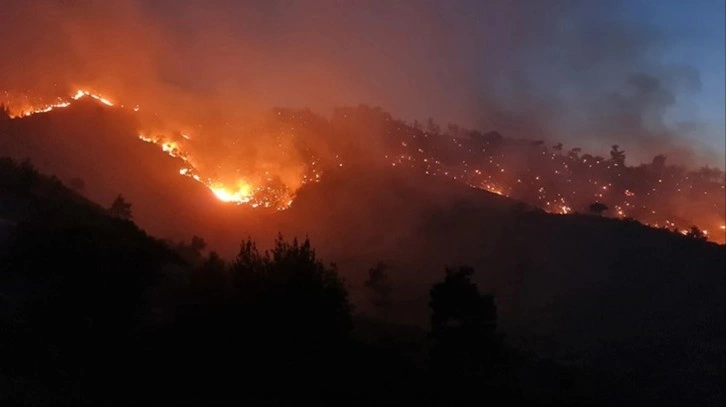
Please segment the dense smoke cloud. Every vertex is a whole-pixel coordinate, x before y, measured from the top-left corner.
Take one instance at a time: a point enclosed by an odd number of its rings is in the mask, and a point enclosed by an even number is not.
[[[560,141],[571,147],[595,148],[602,152],[617,142],[626,149],[633,160],[645,160],[662,151],[669,155],[669,161],[693,164],[695,159],[718,162],[723,152],[709,153],[692,141],[704,128],[696,121],[667,126],[664,119],[669,110],[678,106],[681,95],[699,90],[699,75],[692,67],[665,65],[661,56],[673,39],[651,27],[629,23],[622,17],[623,3],[594,1],[483,2],[381,1],[351,3],[327,1],[120,1],[75,0],[38,2],[4,1],[0,15],[0,88],[56,95],[81,84],[129,103],[138,103],[180,126],[206,125],[207,133],[223,134],[223,124],[242,120],[274,106],[309,107],[326,115],[334,105],[376,104],[407,120],[434,118],[440,122],[498,131],[507,136]]]

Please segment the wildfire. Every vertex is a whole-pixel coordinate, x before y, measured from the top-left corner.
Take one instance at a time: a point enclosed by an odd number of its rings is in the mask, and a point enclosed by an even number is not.
[[[687,172],[669,167],[630,167],[616,160],[584,154],[581,158],[579,148],[568,153],[562,152],[562,146],[551,150],[540,143],[516,148],[529,154],[526,169],[513,167],[501,140],[490,144],[481,138],[447,137],[436,130],[430,132],[385,118],[385,124],[392,126],[387,134],[395,140],[384,153],[393,170],[404,168],[420,170],[427,175],[442,177],[499,195],[513,198],[552,213],[565,215],[587,210],[590,203],[599,202],[608,204],[604,216],[636,219],[644,224],[681,232],[696,224],[710,239],[722,242],[726,241],[723,207],[724,181],[722,172]],[[156,146],[167,155],[180,161],[179,174],[202,184],[220,201],[255,207],[286,209],[292,204],[297,188],[307,183],[320,181],[322,172],[321,161],[311,150],[304,170],[291,187],[265,169],[227,169],[225,178],[216,174],[223,169],[216,161],[193,155],[192,143],[196,136],[186,131],[178,133],[144,131],[137,134],[138,139]],[[87,98],[117,109],[126,109],[123,104],[116,104],[105,96],[87,89],[80,89],[67,98],[56,98],[49,104],[23,96],[14,98],[5,91],[5,99],[17,101],[5,106],[12,118],[20,118],[68,107],[75,101]],[[306,117],[293,112],[285,118],[287,127],[278,131],[277,135],[306,126]],[[336,154],[326,168],[345,166],[343,159]],[[139,105],[131,105],[130,110],[139,111]],[[453,141],[453,146],[444,145]],[[429,137],[433,133],[440,137]]]
[[[92,98],[108,106],[112,107],[115,105],[107,99],[101,96],[85,90],[78,90],[72,98],[74,100],[78,100],[82,98],[87,96]]]
[[[168,140],[161,136],[151,137],[141,134],[137,137],[145,142],[157,145],[167,154],[172,157],[181,159],[187,165],[179,170],[179,174],[190,178],[206,186],[216,198],[223,202],[241,205],[247,204],[254,208],[261,207],[282,210],[289,208],[292,203],[293,194],[285,188],[281,191],[261,186],[256,187],[247,180],[240,179],[232,184],[227,184],[217,179],[200,176],[197,169],[191,163],[188,155],[179,143]],[[184,134],[182,138],[189,140],[191,136]]]
[[[654,163],[631,167],[617,161],[618,150],[609,159],[585,154],[580,157],[581,150],[576,148],[564,153],[561,144],[550,148],[542,142],[505,139],[500,136],[488,138],[480,132],[452,127],[444,133],[434,124],[428,130],[383,118],[380,125],[388,125],[392,151],[385,155],[393,167],[419,168],[427,175],[443,177],[500,195],[506,196],[540,208],[550,213],[567,214],[592,211],[591,204],[598,202],[606,204],[602,215],[637,220],[652,227],[674,230],[690,230],[694,224],[713,241],[726,242],[726,230],[723,223],[725,178],[722,171],[705,167],[699,170],[687,170],[683,168]],[[362,111],[366,120],[370,121],[370,112]]]
[[[240,184],[236,190],[229,190],[219,183],[209,187],[211,190],[218,199],[224,202],[228,202],[245,203],[249,202],[254,193],[251,186],[241,181]]]
[[[10,114],[12,118],[18,118],[27,117],[36,114],[46,113],[58,109],[66,108],[71,105],[72,101],[76,101],[85,97],[89,97],[100,102],[108,106],[112,107],[115,105],[107,99],[100,95],[87,90],[79,89],[70,98],[70,100],[65,100],[62,98],[58,98],[56,103],[45,104],[43,103],[36,104],[25,101],[18,103],[22,106],[18,108],[14,108],[13,103],[9,103]],[[26,106],[29,104],[33,105],[32,107]]]
[[[161,135],[152,137],[140,132],[137,137],[142,141],[159,146],[163,152],[172,157],[182,160],[185,166],[179,170],[179,174],[190,178],[206,186],[216,198],[223,202],[239,204],[247,204],[253,207],[275,208],[279,210],[287,209],[292,203],[295,194],[283,186],[254,185],[248,181],[241,179],[229,184],[214,178],[200,175],[197,169],[190,161],[190,155],[180,141],[175,141]],[[11,118],[22,118],[37,114],[47,113],[51,111],[68,107],[75,101],[85,98],[90,98],[109,107],[123,108],[123,105],[117,105],[104,96],[86,89],[78,89],[67,101],[59,97],[57,103],[47,104],[38,103],[33,106],[12,110],[13,104],[10,104],[10,109]],[[190,141],[192,137],[189,133],[181,133],[182,141]],[[320,172],[315,172],[312,178],[316,183],[319,179]],[[135,113],[141,109],[136,105],[132,109]],[[303,183],[308,179],[304,178]]]

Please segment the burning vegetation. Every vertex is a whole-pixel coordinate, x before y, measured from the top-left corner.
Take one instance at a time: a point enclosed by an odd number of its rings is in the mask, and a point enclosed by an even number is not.
[[[235,135],[221,137],[216,148],[200,148],[211,137],[205,130],[196,134],[178,129],[155,131],[139,105],[129,107],[113,102],[105,96],[83,89],[68,97],[46,101],[5,92],[1,112],[7,118],[18,119],[67,107],[80,99],[92,99],[108,107],[131,110],[140,117],[139,140],[156,145],[166,154],[179,160],[179,174],[203,184],[221,201],[261,208],[287,209],[292,203],[298,190],[306,184],[319,182],[325,172],[348,166],[384,165],[394,169],[409,169],[434,177],[440,177],[518,200],[551,213],[564,214],[583,212],[626,219],[631,218],[651,226],[685,234],[702,236],[718,242],[726,242],[725,199],[725,179],[723,170],[706,166],[696,170],[668,164],[665,155],[656,155],[650,163],[633,166],[626,165],[626,152],[614,145],[606,157],[585,153],[578,147],[567,148],[560,143],[506,138],[496,132],[483,133],[450,125],[444,130],[432,120],[424,125],[406,123],[379,109],[366,106],[336,109],[332,118],[328,120],[309,111],[275,110],[257,124],[236,127],[228,123],[225,133]],[[265,139],[265,149],[256,145],[261,136]],[[255,160],[248,159],[247,151],[255,151]]]

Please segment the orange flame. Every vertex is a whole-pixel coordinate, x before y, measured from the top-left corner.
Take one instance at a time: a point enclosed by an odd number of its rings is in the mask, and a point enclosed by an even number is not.
[[[584,192],[573,190],[565,196],[549,190],[546,186],[547,177],[567,182],[566,175],[569,171],[568,163],[563,161],[563,168],[554,170],[554,174],[539,174],[531,180],[532,190],[536,191],[536,198],[524,200],[542,207],[547,212],[563,214],[573,213],[573,203],[588,199],[598,201],[614,200],[612,214],[621,218],[632,216],[649,225],[677,228],[683,233],[682,228],[691,226],[682,219],[676,221],[668,220],[674,214],[645,206],[647,197],[656,191],[639,190],[637,194],[630,189],[619,192],[613,184],[592,179]],[[296,193],[287,187],[271,187],[265,184],[271,179],[263,177],[243,177],[229,182],[200,172],[201,167],[192,162],[187,145],[194,137],[185,131],[178,139],[162,136],[151,137],[143,133],[138,134],[139,140],[156,145],[167,155],[181,160],[184,164],[178,173],[204,185],[220,201],[259,207],[287,209],[292,203]],[[400,146],[406,149],[407,154],[385,156],[394,168],[419,165],[423,165],[426,175],[443,176],[499,195],[522,199],[516,189],[523,184],[523,178],[517,176],[515,181],[506,178],[510,171],[498,162],[490,158],[487,171],[472,167],[470,162],[463,161],[463,172],[444,167],[436,156],[428,155],[413,142],[400,141]],[[27,97],[21,98],[19,103],[9,105],[11,118],[21,118],[68,107],[75,101],[88,97],[109,107],[124,109],[124,105],[117,105],[106,97],[86,89],[80,89],[68,98],[58,98],[52,103],[31,103]],[[722,233],[711,233],[710,240],[724,241],[726,228],[723,218],[707,218],[707,220],[711,230],[718,230]],[[316,169],[311,173],[302,176],[301,184],[320,181],[321,172]],[[608,165],[607,161],[596,160],[589,162],[584,157],[581,161],[590,167]],[[658,189],[668,183],[661,179],[657,180]],[[136,105],[131,108],[135,113],[141,109]],[[551,154],[551,160],[559,159],[557,154]],[[462,149],[462,144],[453,139],[457,146]],[[339,161],[336,166],[343,166],[343,162]],[[702,194],[710,196],[705,189]],[[677,192],[682,192],[679,185]]]

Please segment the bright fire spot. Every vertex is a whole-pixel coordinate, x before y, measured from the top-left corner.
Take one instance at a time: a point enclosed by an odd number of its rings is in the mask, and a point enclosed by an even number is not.
[[[231,191],[221,185],[217,184],[210,186],[211,191],[213,192],[218,199],[224,202],[245,203],[249,202],[252,196],[252,189],[250,185],[240,181],[240,184],[236,190]]]
[[[190,178],[205,185],[215,196],[222,201],[240,204],[248,204],[253,207],[275,208],[279,210],[287,209],[292,203],[295,194],[283,186],[272,187],[263,185],[254,185],[246,181],[238,181],[233,187],[216,179],[201,176],[196,169],[190,162],[188,152],[180,143],[193,139],[189,133],[181,133],[181,139],[177,141],[171,140],[163,136],[152,137],[142,133],[137,136],[142,141],[159,146],[163,152],[172,157],[180,159],[190,167],[180,169],[179,174]],[[107,98],[89,90],[79,89],[69,99],[65,100],[58,98],[58,103],[48,104],[40,104],[40,106],[23,108],[16,110],[10,110],[11,118],[20,118],[43,113],[70,106],[72,102],[87,97],[91,98],[107,106],[123,109],[124,105],[116,105]],[[319,182],[320,172],[316,171],[312,182]],[[133,111],[138,112],[140,107],[134,104]]]
[[[108,106],[114,107],[113,106],[115,105],[107,99],[101,96],[85,90],[78,90],[74,96],[72,97],[75,101],[85,96],[91,97],[92,98]]]
[[[726,227],[721,217],[716,224],[698,219],[701,212],[671,217],[679,211],[664,209],[659,203],[673,198],[687,203],[695,197],[707,195],[715,209],[719,204],[706,189],[715,183],[721,183],[720,190],[724,189],[723,179],[712,180],[705,186],[698,185],[697,181],[710,179],[708,173],[699,175],[695,180],[666,178],[654,180],[658,188],[643,182],[648,188],[631,181],[627,188],[609,183],[603,177],[608,176],[611,166],[618,167],[607,160],[581,160],[588,163],[582,174],[559,170],[539,172],[525,178],[518,174],[510,179],[503,168],[503,155],[492,155],[488,149],[480,149],[485,155],[461,161],[463,169],[442,163],[438,157],[419,147],[414,134],[413,139],[399,142],[404,154],[384,155],[393,167],[420,167],[427,175],[440,176],[500,195],[526,201],[551,213],[568,214],[587,209],[586,205],[593,199],[604,198],[617,217],[629,216],[646,224],[678,229],[682,233],[688,233],[682,227],[694,224],[713,230],[726,231]],[[205,167],[198,157],[191,157],[189,148],[193,135],[183,131],[173,136],[144,133],[137,136],[140,140],[153,144],[168,155],[182,161],[179,174],[202,184],[219,200],[258,207],[285,209],[291,205],[296,191],[266,172],[262,174],[250,173],[237,169],[234,178],[218,177],[219,166],[215,165],[212,174],[206,171],[213,167]],[[14,119],[68,107],[72,102],[86,97],[115,108],[139,111],[139,105],[116,105],[106,97],[83,88],[69,97],[46,100],[30,100],[28,96],[5,93],[0,105]],[[302,176],[300,184],[319,182],[322,172],[314,159],[311,165],[312,171]],[[560,161],[566,170],[577,158],[553,152],[550,159]],[[723,233],[714,233],[714,239],[723,242]],[[349,165],[340,159],[334,164],[339,167]],[[408,149],[425,155],[419,159],[417,154],[409,154]],[[457,141],[453,140],[459,148],[468,148]],[[665,216],[673,220],[664,220]]]

